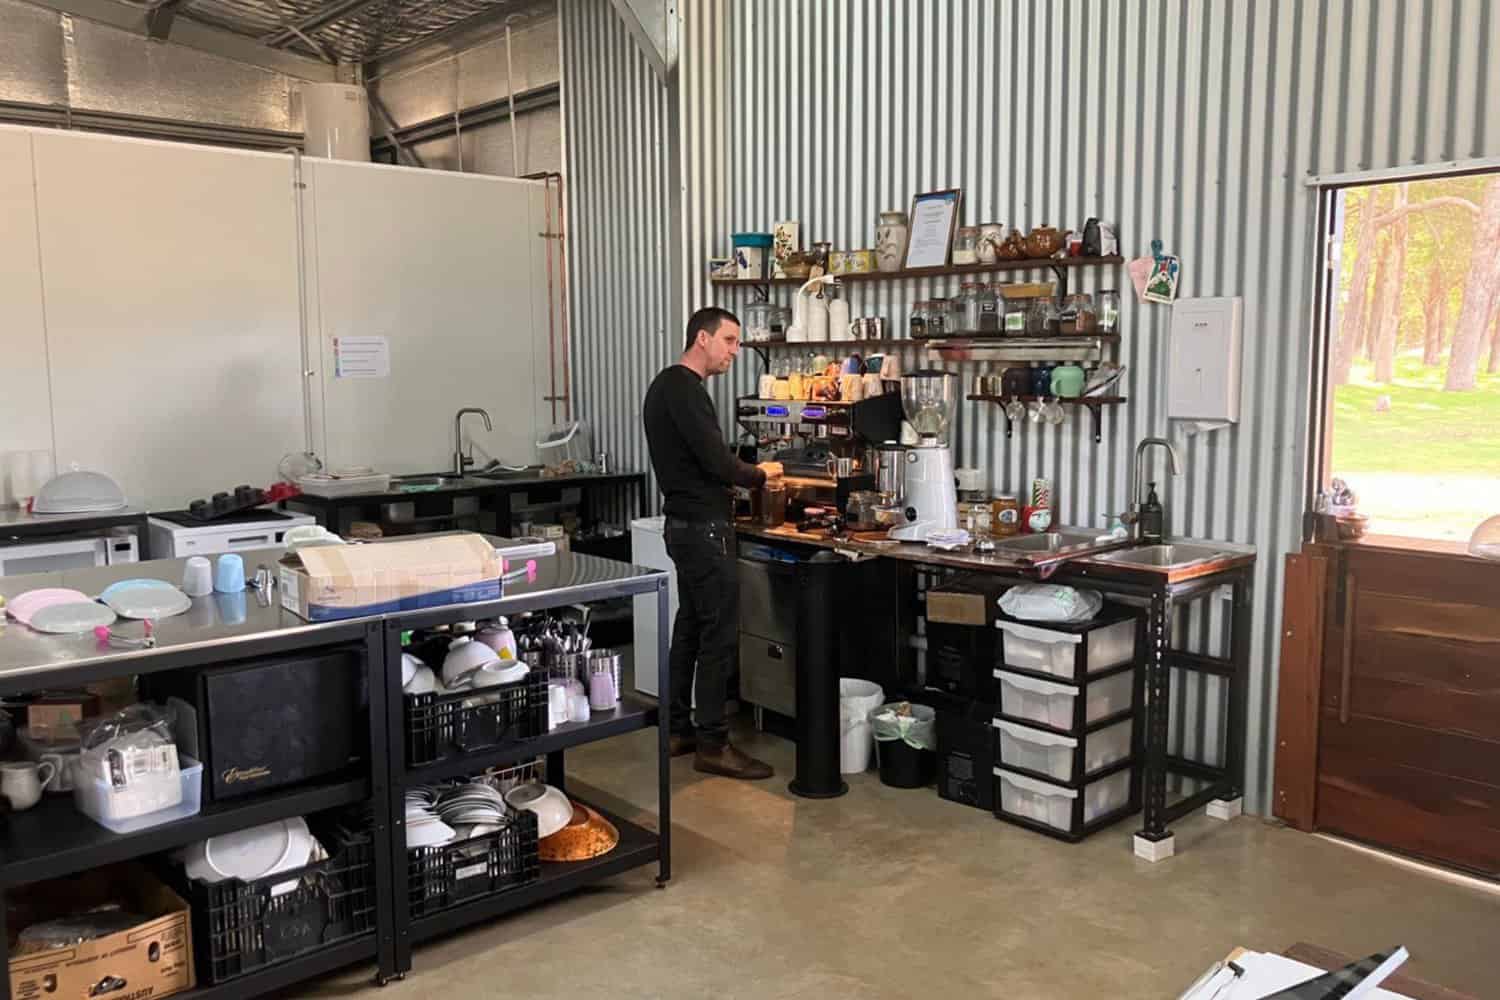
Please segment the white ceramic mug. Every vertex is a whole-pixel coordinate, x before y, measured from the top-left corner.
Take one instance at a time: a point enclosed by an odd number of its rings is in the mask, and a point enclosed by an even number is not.
[[[54,776],[42,782],[48,793],[68,793],[74,790],[74,768],[79,758],[78,753],[46,752],[40,755],[41,762],[52,765],[55,769]]]
[[[6,798],[14,811],[24,811],[35,805],[41,798],[43,786],[52,780],[58,770],[49,760],[40,763],[22,762],[12,762],[0,764],[0,794]]]

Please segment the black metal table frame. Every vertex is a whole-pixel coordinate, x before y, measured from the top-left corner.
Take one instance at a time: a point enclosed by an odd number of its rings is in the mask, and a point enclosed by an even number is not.
[[[326,808],[368,801],[374,805],[375,850],[377,914],[375,933],[318,949],[220,984],[197,986],[183,997],[228,1000],[279,994],[297,983],[373,957],[379,984],[403,975],[410,967],[410,941],[405,932],[404,783],[404,749],[400,673],[400,634],[403,629],[559,606],[558,595],[543,593],[392,617],[329,624],[276,636],[135,652],[100,661],[0,679],[0,696],[34,690],[40,685],[64,688],[132,675],[214,665],[223,661],[298,652],[335,645],[363,644],[369,678],[369,792],[362,776],[353,795],[348,781],[268,793],[243,801],[206,805],[198,816],[137,834],[111,835],[100,826],[97,842],[47,853],[41,860],[12,863],[0,856],[0,964],[9,964],[4,899],[7,889],[156,853],[204,838]],[[658,783],[657,888],[664,887],[671,877],[669,733],[655,709],[638,713],[627,728],[606,723],[575,734],[568,741],[533,740],[535,747],[559,746],[547,753],[549,779],[563,785],[563,743],[577,745],[657,724]],[[580,585],[567,589],[567,604],[648,593],[658,596],[659,690],[668,690],[668,577],[664,573],[632,580]],[[568,882],[545,894],[511,889],[518,908],[578,887]],[[10,1000],[9,975],[0,976],[0,1000]],[[526,743],[508,749],[519,760],[527,755]],[[599,879],[635,864],[600,871]]]
[[[134,528],[137,536],[137,560],[144,561],[151,558],[147,511],[136,511],[128,514],[103,512],[91,514],[59,516],[57,521],[38,520],[0,526],[0,545],[22,544],[34,541],[120,527]]]

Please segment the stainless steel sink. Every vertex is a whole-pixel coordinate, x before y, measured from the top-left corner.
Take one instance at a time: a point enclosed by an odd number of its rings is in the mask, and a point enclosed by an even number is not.
[[[1100,561],[1165,569],[1178,569],[1235,555],[1233,551],[1209,545],[1182,543],[1171,543],[1144,546],[1105,553],[1094,557]]]
[[[528,477],[533,478],[538,477],[541,472],[541,466],[517,470],[497,469],[484,470],[470,473],[470,477],[488,480],[499,480]]]
[[[1091,543],[1102,533],[1082,530],[1064,528],[1043,534],[1022,535],[994,540],[997,550],[1015,554],[1022,553],[1050,553],[1069,546]]]

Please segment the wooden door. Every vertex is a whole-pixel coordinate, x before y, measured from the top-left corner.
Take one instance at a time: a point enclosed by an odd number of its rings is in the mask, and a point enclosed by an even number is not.
[[[1341,549],[1330,573],[1322,664],[1315,818],[1317,828],[1500,878],[1500,565],[1453,555],[1353,546]]]

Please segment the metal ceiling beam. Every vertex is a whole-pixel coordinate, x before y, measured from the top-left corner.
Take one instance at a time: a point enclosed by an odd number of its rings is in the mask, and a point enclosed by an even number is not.
[[[168,40],[179,9],[187,0],[163,0],[151,9],[146,14],[146,30],[147,36],[155,40],[164,41]]]
[[[172,28],[171,43],[312,82],[335,82],[335,67],[293,53],[271,49],[250,38],[183,18]],[[147,11],[142,8],[128,6],[111,0],[26,0],[36,6],[77,17],[146,37],[147,33]]]
[[[348,16],[371,4],[374,0],[333,0],[317,11],[290,26],[264,36],[261,40],[265,45],[275,48],[282,48],[294,41],[298,40],[300,34],[313,32],[325,26]]]
[[[373,152],[385,152],[394,147],[400,152],[413,145],[453,135],[455,131],[455,117],[451,113],[404,126],[391,128],[385,136],[372,141]],[[463,109],[457,114],[457,129],[461,131],[510,120],[509,98],[501,98]],[[559,105],[561,101],[561,84],[550,84],[516,94],[515,109],[518,117],[530,112]],[[372,96],[372,103],[379,99]]]

